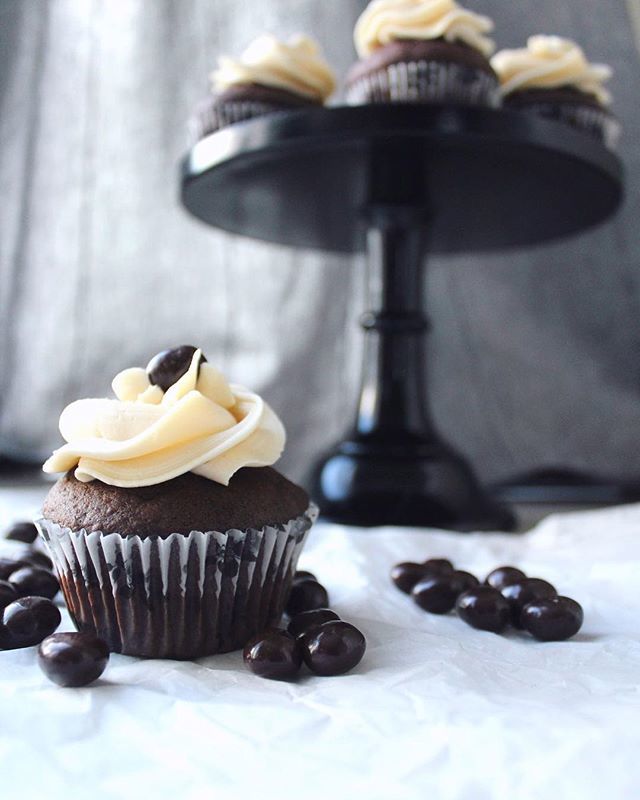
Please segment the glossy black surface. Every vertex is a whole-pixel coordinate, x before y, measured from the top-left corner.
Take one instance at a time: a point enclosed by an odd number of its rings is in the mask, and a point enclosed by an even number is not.
[[[297,614],[290,621],[287,629],[289,633],[295,637],[299,636],[312,628],[332,620],[339,620],[339,616],[333,610],[326,608],[319,608]]]
[[[451,574],[454,570],[454,566],[450,560],[443,558],[429,558],[422,564],[426,572],[431,575],[442,575]]]
[[[479,585],[479,581],[477,577],[467,571],[457,570],[453,573],[456,579],[462,587],[462,593]]]
[[[190,212],[211,225],[242,235],[293,246],[354,253],[363,248],[364,226],[357,225],[367,207],[390,198],[375,195],[384,164],[376,153],[390,142],[413,154],[411,175],[389,174],[399,188],[417,178],[411,204],[430,212],[430,250],[436,253],[478,251],[533,244],[576,232],[603,221],[615,211],[621,199],[621,167],[617,158],[596,141],[559,123],[515,112],[480,108],[402,104],[314,109],[266,116],[227,127],[201,140],[183,160],[182,201]]]
[[[150,383],[158,386],[165,392],[188,371],[195,352],[197,348],[191,345],[181,345],[158,353],[150,360],[146,368],[147,373]],[[206,362],[206,358],[202,355],[199,363]]]
[[[422,219],[404,207],[381,206],[371,212],[368,238],[370,309],[362,321],[366,336],[360,401],[355,426],[347,438],[318,461],[308,480],[310,491],[326,519],[360,526],[390,524],[461,529],[511,529],[515,523],[511,513],[495,505],[483,491],[466,461],[441,440],[432,423],[426,391],[424,336],[428,326],[422,310],[425,238]],[[411,176],[411,153],[386,153],[385,168]],[[408,203],[415,188],[411,182],[402,184]],[[393,178],[389,178],[388,195],[397,194]],[[385,190],[379,185],[375,192],[381,196]]]
[[[393,566],[390,574],[391,580],[399,590],[409,595],[413,588],[418,581],[427,576],[427,571],[424,564],[418,564],[414,562],[402,562]]]
[[[31,544],[38,538],[38,531],[36,527],[32,522],[26,521],[17,522],[10,526],[4,534],[4,538],[29,544]]]
[[[423,307],[425,254],[475,252],[538,243],[584,230],[614,214],[622,199],[622,172],[619,160],[592,138],[556,122],[505,110],[404,104],[315,109],[266,116],[230,126],[198,142],[183,162],[182,201],[189,211],[211,225],[251,237],[301,247],[344,252],[368,251],[370,310],[362,319],[366,340],[360,404],[353,430],[320,459],[306,483],[326,518],[353,525],[394,524],[472,530],[514,528],[514,516],[490,499],[463,458],[440,438],[431,421],[426,391],[424,336],[428,326]]]
[[[456,610],[461,619],[474,628],[491,632],[498,633],[504,630],[510,621],[511,611],[509,603],[503,596],[498,589],[486,586],[477,586],[469,589],[459,596],[456,602]]]
[[[582,607],[575,600],[562,596],[555,598],[534,601],[525,606],[520,617],[522,626],[537,639],[541,641],[559,641],[567,639],[575,635],[582,627],[584,616]]]
[[[291,617],[306,611],[328,607],[329,603],[328,594],[324,586],[313,580],[302,580],[293,584],[285,608],[286,613]]]
[[[61,621],[60,611],[49,599],[41,597],[23,597],[11,603],[4,609],[0,626],[0,648],[11,649],[32,646],[38,644],[47,636],[53,633],[59,625]]]
[[[91,633],[66,632],[51,635],[42,641],[38,649],[38,665],[51,681],[62,687],[80,687],[89,685],[98,679],[106,668],[109,658],[109,649],[104,641]]]
[[[418,581],[410,592],[415,603],[424,610],[436,614],[444,614],[452,610],[458,597],[465,589],[466,581],[454,573],[450,574],[427,576]]]
[[[526,578],[526,574],[519,569],[511,566],[502,566],[491,571],[485,580],[486,584],[495,588],[501,590],[506,586],[510,584],[518,583]]]
[[[546,599],[554,599],[557,595],[557,590],[548,582],[539,578],[526,578],[515,583],[511,583],[505,586],[501,589],[501,593],[509,603],[511,608],[511,621],[514,626],[519,628],[522,627],[521,622],[521,613],[524,607],[531,602]]]
[[[7,581],[3,580],[0,580],[0,610],[4,609],[8,605],[19,598],[19,595],[13,585]]]
[[[301,645],[303,659],[313,673],[323,676],[330,676],[343,674],[351,670],[361,661],[366,649],[366,640],[363,634],[354,626],[343,621],[329,621],[318,627],[312,628],[298,640]]]
[[[298,674],[302,661],[302,654],[301,649],[293,636],[285,631],[270,631],[256,637],[246,645],[243,654],[244,662],[253,673],[264,678],[278,680],[293,680]]]
[[[9,580],[21,597],[32,595],[52,599],[59,592],[59,583],[57,578],[49,571],[38,567],[26,566],[12,573]]]
[[[317,581],[317,577],[312,573],[308,571],[303,570],[299,570],[294,573],[293,579],[293,583],[295,583],[306,580],[310,580]]]
[[[24,567],[29,566],[28,562],[22,559],[0,558],[0,580],[8,580],[11,574]]]
[[[53,564],[50,558],[44,553],[38,550],[32,550],[21,558],[30,565],[33,566],[50,571],[53,571]]]

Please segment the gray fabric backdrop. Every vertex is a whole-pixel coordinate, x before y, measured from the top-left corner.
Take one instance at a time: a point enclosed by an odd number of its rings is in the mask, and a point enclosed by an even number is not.
[[[56,420],[63,403],[82,395],[107,393],[109,377],[126,365],[144,364],[149,354],[172,343],[199,342],[231,378],[262,390],[287,423],[291,441],[282,468],[294,477],[351,422],[356,398],[361,335],[355,320],[363,309],[362,260],[299,252],[231,237],[191,221],[178,205],[176,165],[186,146],[185,120],[207,87],[206,77],[220,52],[236,52],[263,29],[284,35],[301,29],[316,35],[340,75],[354,58],[351,28],[364,2],[341,0],[0,0],[0,452],[39,459],[57,442]],[[472,458],[484,479],[500,478],[534,466],[560,464],[617,475],[640,474],[640,226],[638,222],[640,163],[639,60],[640,0],[573,0],[469,0],[468,5],[495,17],[499,46],[519,45],[532,32],[555,32],[579,38],[592,58],[614,65],[616,109],[626,128],[622,154],[628,169],[629,191],[625,209],[615,221],[574,241],[509,255],[435,260],[429,273],[431,383],[436,421],[447,437]]]

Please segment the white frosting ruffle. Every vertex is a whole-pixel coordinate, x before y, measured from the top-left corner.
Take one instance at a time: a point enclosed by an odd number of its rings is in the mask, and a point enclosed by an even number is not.
[[[75,467],[75,477],[82,482],[97,479],[114,486],[129,487],[158,484],[190,471],[227,486],[232,475],[242,467],[257,467],[272,465],[281,455],[285,442],[285,431],[278,417],[259,396],[240,386],[230,385],[216,368],[206,362],[199,365],[201,353],[198,349],[194,355],[188,372],[164,393],[159,387],[150,385],[145,370],[137,368],[129,369],[118,374],[112,383],[117,399],[85,399],[74,402],[65,408],[60,418],[60,431],[67,444],[54,452],[44,465],[45,472],[65,472]]]
[[[396,40],[417,39],[424,40],[443,38],[449,42],[459,41],[468,45],[488,57],[495,49],[493,41],[485,35],[493,30],[494,25],[490,18],[464,9],[454,0],[372,0],[357,21],[354,32],[354,38],[356,49],[360,57],[366,57],[379,48]]]
[[[595,97],[603,105],[610,105],[612,95],[602,86],[612,75],[612,69],[606,65],[589,63],[582,49],[573,41],[557,36],[536,35],[529,38],[526,48],[503,50],[494,55],[490,63],[500,79],[502,95],[506,96],[514,92],[531,89],[548,89],[570,86]]]

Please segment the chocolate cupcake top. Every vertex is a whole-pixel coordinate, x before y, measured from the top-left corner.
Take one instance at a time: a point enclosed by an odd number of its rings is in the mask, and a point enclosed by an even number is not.
[[[60,431],[67,444],[54,452],[44,465],[45,472],[66,472],[73,469],[77,481],[86,482],[97,479],[108,485],[120,487],[142,487],[163,483],[189,472],[225,486],[240,468],[269,466],[277,461],[284,447],[285,433],[282,423],[260,396],[239,385],[229,384],[220,372],[204,360],[201,351],[188,345],[160,353],[150,361],[147,369],[131,368],[117,374],[112,384],[116,399],[85,399],[70,403],[60,417]]]
[[[378,49],[398,40],[429,40],[442,39],[448,42],[461,43],[478,51],[488,58],[494,50],[494,42],[484,34],[493,30],[494,25],[491,19],[463,8],[454,0],[372,0],[357,21],[354,32],[356,50],[361,58],[365,58]]]
[[[309,499],[305,491],[289,481],[272,468],[240,469],[225,486],[189,472],[170,481],[151,486],[123,489],[98,481],[87,483],[80,482],[70,472],[52,487],[44,503],[43,512],[47,519],[72,530],[99,531],[105,534],[135,535],[144,538],[151,536],[165,538],[174,533],[187,535],[191,531],[217,531],[257,529],[267,525],[281,525],[305,513],[309,505]]]
[[[237,60],[224,56],[219,58],[218,68],[210,75],[215,93],[222,93],[233,87],[254,85],[284,90],[319,103],[324,103],[334,91],[336,83],[333,71],[324,59],[316,42],[307,36],[297,34],[284,43],[272,35],[266,34],[254,39]]]
[[[557,36],[536,35],[529,38],[526,48],[501,50],[492,57],[491,63],[500,80],[502,93],[505,97],[518,92],[534,90],[551,90],[561,88],[571,88],[595,98],[600,105],[607,106],[611,103],[611,95],[603,85],[612,75],[612,69],[606,65],[589,63],[582,49],[571,40]]]

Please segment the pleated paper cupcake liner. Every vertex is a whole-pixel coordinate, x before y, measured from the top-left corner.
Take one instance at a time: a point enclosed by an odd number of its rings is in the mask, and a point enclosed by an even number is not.
[[[482,70],[461,64],[429,61],[417,61],[392,64],[362,77],[347,87],[346,94],[347,102],[352,105],[371,103],[406,102],[442,103],[447,102],[467,105],[497,107],[501,101],[497,78]]]
[[[590,105],[575,103],[557,103],[533,102],[516,106],[517,110],[529,113],[533,113],[545,118],[551,119],[565,123],[594,137],[600,141],[611,150],[615,150],[619,143],[621,135],[621,125],[617,118],[605,110]]]
[[[300,552],[319,510],[312,503],[304,514],[280,526],[268,526],[258,529],[201,532],[192,530],[188,535],[172,534],[166,538],[71,530],[44,518],[36,521],[54,562],[70,614],[79,631],[92,631],[108,643],[111,651],[140,657],[190,659],[241,648],[253,635],[280,621]]]
[[[193,117],[189,120],[188,127],[190,142],[194,144],[204,137],[228,125],[275,112],[293,110],[289,107],[258,101],[236,100],[226,100],[222,102],[213,96],[201,103]]]

